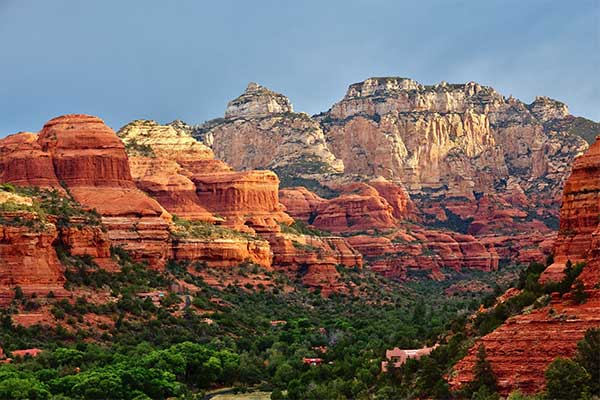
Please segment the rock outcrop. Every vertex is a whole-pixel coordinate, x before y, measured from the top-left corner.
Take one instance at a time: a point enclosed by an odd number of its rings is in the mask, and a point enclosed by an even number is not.
[[[10,302],[14,296],[14,290],[18,285],[26,295],[34,293],[44,295],[52,291],[57,294],[64,290],[63,285],[65,281],[64,274],[64,268],[59,261],[52,243],[57,239],[58,233],[56,226],[50,223],[40,223],[35,227],[26,221],[33,221],[37,219],[35,215],[27,212],[0,212],[0,305],[4,305]]]
[[[287,211],[295,218],[309,223],[320,229],[338,233],[358,232],[377,229],[381,230],[392,229],[398,226],[401,221],[407,219],[416,219],[415,206],[402,186],[392,183],[382,178],[369,182],[344,184],[334,187],[340,195],[331,199],[324,199],[303,187],[287,188],[280,190],[280,198]]]
[[[130,250],[141,260],[158,265],[168,258],[167,240],[169,236],[168,215],[158,203],[136,188],[131,176],[127,156],[123,144],[103,121],[97,117],[76,114],[57,117],[46,123],[39,134],[17,134],[0,140],[0,148],[7,154],[2,159],[7,161],[1,181],[26,186],[37,186],[55,188],[63,192],[67,190],[72,197],[87,208],[96,210],[101,214],[108,229],[111,243],[121,245]],[[19,165],[31,172],[19,173]]]
[[[584,155],[576,160],[573,166],[571,175],[565,185],[560,216],[560,228],[555,250],[555,262],[564,263],[569,259],[573,262],[581,261],[589,259],[594,248],[592,245],[594,232],[598,230],[600,210],[600,141],[597,140]]]
[[[455,366],[450,381],[454,388],[461,388],[474,378],[472,372],[475,364],[477,350],[480,344],[484,345],[488,360],[491,364],[498,381],[499,392],[504,395],[516,390],[526,393],[539,392],[545,386],[544,372],[548,365],[557,357],[573,357],[577,349],[577,342],[583,338],[586,330],[600,326],[600,290],[590,291],[586,304],[577,305],[568,300],[555,299],[547,306],[529,313],[510,318],[496,330],[477,341],[475,346],[471,348],[468,355]]]
[[[557,357],[571,357],[575,354],[578,341],[582,339],[587,329],[600,326],[600,265],[598,256],[600,251],[598,210],[600,206],[600,142],[596,141],[586,153],[575,161],[572,173],[565,185],[563,201],[560,213],[560,230],[555,249],[555,263],[544,273],[548,281],[562,278],[561,268],[567,260],[588,262],[578,279],[583,282],[587,297],[586,301],[580,304],[573,301],[568,293],[561,297],[556,293],[548,305],[508,319],[496,330],[477,341],[467,356],[456,365],[450,377],[450,383],[455,388],[460,388],[473,379],[472,370],[475,362],[477,349],[481,343],[485,346],[488,359],[497,378],[500,391],[503,395],[518,389],[527,393],[540,391],[544,385],[544,372],[549,363]]]
[[[178,121],[164,126],[151,121],[138,120],[127,125],[118,132],[128,151],[133,178],[139,188],[148,193],[170,212],[186,219],[214,223],[240,231],[257,234],[268,242],[251,241],[242,246],[229,240],[213,241],[194,239],[173,242],[173,256],[178,259],[193,259],[206,262],[212,266],[223,267],[236,265],[243,261],[248,260],[268,268],[272,266],[293,272],[302,271],[302,279],[308,287],[321,289],[324,295],[343,289],[337,281],[339,277],[335,265],[362,266],[362,257],[343,238],[333,237],[327,239],[301,235],[282,234],[280,230],[293,222],[280,203],[278,191],[279,179],[273,171],[257,170],[234,171],[224,162],[213,159],[212,153],[204,146],[191,137],[192,128]],[[250,87],[244,99],[234,101],[226,113],[230,118],[255,117],[291,111],[287,109],[287,99],[262,88]],[[186,151],[172,151],[182,148]]]
[[[173,245],[173,258],[179,260],[184,260],[209,266],[213,268],[224,268],[235,267],[245,262],[250,262],[260,266],[266,269],[272,269],[272,260],[273,256],[268,242],[263,240],[223,239],[196,239],[192,238],[184,240],[174,240]]]
[[[272,91],[253,82],[247,85],[246,91],[242,95],[228,103],[225,113],[225,118],[249,118],[267,116],[273,114],[293,113],[293,108],[288,98],[278,93]]]
[[[371,78],[350,86],[344,98],[328,111],[312,117],[294,112],[287,98],[252,83],[243,95],[229,104],[225,117],[186,129],[214,150],[216,158],[224,160],[237,169],[268,168],[277,172],[282,183],[282,201],[291,215],[322,229],[349,234],[364,230],[391,231],[402,221],[418,222],[426,230],[448,230],[460,234],[469,234],[495,257],[517,261],[527,261],[544,257],[556,227],[561,191],[573,159],[587,148],[586,139],[599,125],[578,117],[571,116],[565,104],[545,97],[539,97],[530,104],[500,94],[493,89],[476,83],[424,85],[407,78]],[[356,181],[367,184],[378,193],[350,193],[343,188]],[[315,193],[299,192],[299,185]]]
[[[343,171],[343,164],[334,157],[327,145],[321,128],[318,123],[305,113],[295,113],[288,99],[284,96],[251,82],[242,95],[229,103],[224,118],[213,120],[193,129],[194,136],[211,147],[217,158],[225,161],[236,170],[266,168],[276,170],[279,174],[282,170],[296,176],[295,170],[306,176]]]
[[[9,182],[23,186],[36,186],[44,188],[62,188],[54,172],[53,160],[48,152],[42,150],[35,133],[24,132],[10,135],[0,141],[0,182]]]
[[[291,219],[283,211],[278,199],[278,188],[279,180],[272,171],[234,171],[222,161],[214,160],[212,151],[194,139],[186,129],[175,124],[169,125],[159,125],[153,121],[137,120],[119,130],[118,135],[124,142],[129,153],[133,177],[138,187],[153,196],[170,212],[183,218],[211,222],[218,222],[224,225],[251,232],[260,231],[278,231],[280,222],[290,223]],[[140,154],[140,148],[145,149],[144,154]]]
[[[528,106],[512,98],[505,98],[491,88],[471,82],[463,85],[451,85],[444,83],[432,86],[425,86],[409,79],[397,78],[372,78],[363,82],[351,85],[344,99],[319,117],[332,150],[336,156],[344,161],[346,172],[370,176],[381,176],[402,181],[412,194],[433,189],[439,195],[473,198],[476,193],[496,193],[506,189],[506,184],[511,177],[525,192],[539,193],[543,191],[550,198],[560,193],[566,170],[574,158],[587,147],[580,137],[560,132],[545,130],[544,124],[547,120],[565,118],[569,112],[564,104],[545,98],[539,98]]]

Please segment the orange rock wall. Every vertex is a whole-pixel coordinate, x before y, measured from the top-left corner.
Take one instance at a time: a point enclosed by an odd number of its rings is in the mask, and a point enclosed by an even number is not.
[[[575,161],[572,174],[566,182],[560,216],[561,229],[555,248],[555,261],[541,277],[541,281],[561,278],[561,268],[568,259],[587,262],[579,278],[584,284],[588,298],[583,304],[575,304],[568,293],[560,297],[554,296],[549,305],[509,319],[494,331],[477,341],[465,358],[458,362],[450,376],[450,384],[455,388],[460,388],[470,381],[478,347],[481,343],[486,347],[487,356],[498,379],[500,393],[505,394],[518,389],[527,393],[539,392],[545,386],[544,371],[556,357],[571,357],[575,355],[578,341],[582,339],[587,329],[600,326],[600,253],[600,242],[598,212],[600,205],[600,142],[596,141],[585,154]]]

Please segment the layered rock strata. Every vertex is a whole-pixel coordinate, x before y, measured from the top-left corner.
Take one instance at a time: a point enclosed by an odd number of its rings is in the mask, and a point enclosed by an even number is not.
[[[323,132],[318,123],[305,113],[295,113],[288,99],[284,96],[251,82],[243,94],[229,103],[225,112],[225,117],[207,122],[193,130],[194,136],[211,147],[217,158],[225,161],[236,170],[245,169],[267,168],[287,172],[297,171],[306,176],[343,171],[343,163],[334,157],[327,145]]]
[[[268,241],[268,247],[256,246],[256,242],[236,251],[244,254],[249,260],[264,266],[267,259],[273,266],[294,272],[302,271],[302,278],[307,286],[321,289],[325,295],[342,289],[337,281],[339,276],[335,265],[362,266],[362,257],[343,238],[335,237],[325,239],[301,235],[292,236],[281,233],[281,226],[287,226],[293,222],[280,203],[278,191],[279,179],[273,172],[261,170],[233,171],[227,164],[212,158],[212,154],[190,136],[190,128],[179,121],[162,127],[153,121],[140,121],[129,123],[118,132],[128,149],[133,177],[139,188],[150,194],[169,211],[181,217],[214,223],[260,236]],[[199,240],[193,248],[189,243],[183,244],[175,243],[174,256],[185,259],[189,254],[196,254],[195,258],[211,260],[214,266],[232,266],[240,256],[230,259],[231,252],[224,248],[209,249],[210,244]],[[278,95],[266,93],[273,98],[254,104],[247,104],[241,108],[233,107],[227,115],[233,118],[234,114],[254,117],[284,110],[287,103]],[[261,88],[251,88],[247,98],[252,98],[252,91],[265,91]],[[170,151],[186,146],[187,152]],[[222,262],[215,261],[220,257]]]
[[[577,342],[582,339],[587,329],[600,326],[600,264],[598,256],[600,251],[598,210],[600,206],[600,181],[598,173],[600,168],[600,142],[596,141],[586,153],[575,161],[572,174],[566,182],[560,216],[561,229],[555,247],[555,262],[545,273],[548,281],[562,278],[561,270],[556,271],[557,266],[562,266],[568,260],[588,262],[578,278],[584,283],[587,299],[581,305],[572,300],[569,293],[560,297],[557,292],[547,306],[510,318],[497,329],[476,342],[467,356],[456,365],[450,377],[450,384],[459,389],[474,378],[472,373],[478,347],[482,343],[486,349],[487,357],[498,380],[500,392],[506,394],[517,389],[529,393],[541,391],[544,385],[544,372],[550,362],[557,357],[573,357],[577,349]]]

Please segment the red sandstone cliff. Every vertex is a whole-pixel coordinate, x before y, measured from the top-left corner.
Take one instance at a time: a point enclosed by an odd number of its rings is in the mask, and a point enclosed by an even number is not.
[[[600,251],[598,210],[600,206],[600,142],[596,141],[585,154],[575,161],[572,173],[566,183],[560,215],[561,227],[555,248],[555,263],[545,272],[547,280],[562,278],[561,269],[567,259],[588,262],[579,278],[583,281],[588,297],[584,304],[575,304],[566,293],[562,298],[555,295],[547,306],[510,318],[497,329],[476,342],[467,356],[456,365],[450,377],[450,383],[455,388],[459,388],[472,379],[472,370],[476,356],[476,351],[480,344],[484,345],[493,370],[497,376],[500,392],[505,394],[517,389],[526,392],[536,392],[544,387],[544,372],[549,363],[557,357],[572,357],[575,353],[578,341],[582,339],[587,329],[600,326],[600,257]]]
[[[272,266],[291,271],[307,268],[303,280],[307,286],[322,289],[324,294],[340,290],[336,265],[362,266],[362,257],[342,238],[323,239],[298,235],[285,235],[280,232],[280,225],[288,225],[293,221],[280,203],[278,190],[279,182],[277,175],[270,171],[234,171],[222,161],[215,160],[210,149],[196,141],[180,123],[160,125],[153,121],[138,120],[128,124],[119,130],[118,134],[125,144],[130,155],[130,163],[134,180],[139,188],[152,195],[169,211],[184,218],[215,223],[252,234],[257,234],[268,241],[269,245],[266,250],[272,252]],[[193,254],[200,259],[210,259],[215,265],[233,265],[237,257],[231,260],[227,256],[233,254],[225,248],[219,249],[219,242],[212,244],[213,250],[196,244],[196,248],[189,248],[190,244],[175,243],[174,255],[178,258]],[[252,250],[241,248],[234,250],[245,254],[252,261],[265,259],[265,248],[259,245]]]
[[[172,257],[218,265],[235,264],[250,260],[268,268],[271,264],[271,252],[264,241],[253,245],[246,239],[233,240],[219,242],[195,239],[172,240],[170,221],[171,217],[158,202],[136,188],[130,172],[129,162],[123,143],[99,118],[83,115],[69,115],[56,118],[48,122],[39,134],[20,134],[10,136],[0,141],[2,156],[1,181],[20,185],[58,188],[66,196],[66,189],[72,197],[87,208],[97,210],[102,216],[102,222],[108,233],[73,222],[71,226],[61,228],[57,240],[69,249],[73,255],[91,255],[104,268],[115,268],[109,257],[109,245],[121,245],[137,259],[148,262],[151,266],[161,267],[167,259]],[[188,158],[181,156],[182,160],[191,162],[189,152],[180,148],[180,154],[186,154]],[[215,172],[214,165],[209,165],[205,173]],[[15,280],[13,284],[27,284],[27,280]],[[46,250],[52,254],[53,250],[50,245]],[[222,164],[216,160],[211,164]],[[169,174],[168,168],[163,177]],[[49,254],[50,259],[57,258]],[[190,169],[199,168],[194,165]]]
[[[14,295],[14,288],[19,285],[26,294],[36,293],[42,295],[52,291],[57,294],[63,291],[62,287],[65,281],[64,274],[64,268],[59,261],[53,247],[53,242],[59,237],[55,225],[47,222],[36,228],[29,227],[21,222],[12,224],[11,221],[32,221],[36,219],[35,215],[25,212],[1,213],[3,220],[9,223],[0,224],[0,305],[10,302]]]

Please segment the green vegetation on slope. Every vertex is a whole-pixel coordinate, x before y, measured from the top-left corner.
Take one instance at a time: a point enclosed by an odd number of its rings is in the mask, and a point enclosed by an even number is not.
[[[149,271],[144,265],[133,262],[124,250],[113,248],[113,257],[121,266],[121,271],[111,273],[98,268],[89,257],[75,257],[58,248],[61,259],[67,266],[68,287],[76,291],[73,300],[17,296],[12,305],[1,313],[0,342],[7,353],[16,349],[38,347],[46,350],[40,357],[0,366],[0,393],[2,398],[49,398],[57,395],[75,399],[108,397],[117,399],[182,397],[199,399],[205,390],[217,387],[260,387],[288,399],[365,398],[384,398],[389,386],[407,393],[416,393],[425,387],[394,381],[393,375],[380,375],[380,362],[386,349],[393,347],[416,348],[433,343],[457,313],[469,313],[479,302],[470,295],[448,296],[430,293],[428,288],[405,287],[372,273],[339,268],[344,283],[359,287],[362,296],[334,295],[326,299],[301,287],[284,274],[272,271],[263,271],[273,286],[252,291],[231,285],[221,291],[205,284],[202,278],[189,273],[185,266],[171,261],[165,272]],[[14,325],[10,316],[27,305],[28,309],[42,310],[47,307],[59,321],[56,327],[36,325],[29,328]],[[313,367],[303,363],[303,357],[319,357],[324,360],[321,366]],[[165,293],[158,303],[139,293]],[[417,363],[413,374],[421,375],[421,364]],[[285,325],[272,326],[271,321],[286,321]],[[89,325],[93,319],[103,319],[99,325]],[[327,346],[324,354],[316,346]],[[291,285],[295,291],[284,290]],[[445,351],[440,357],[450,357]],[[461,352],[452,350],[454,357]],[[94,289],[94,297],[87,289]]]

